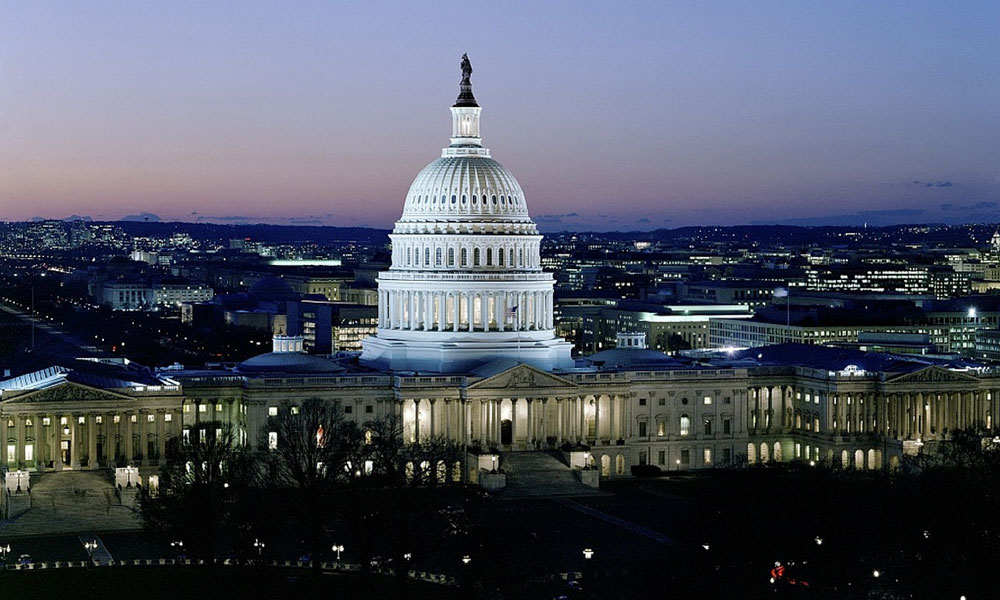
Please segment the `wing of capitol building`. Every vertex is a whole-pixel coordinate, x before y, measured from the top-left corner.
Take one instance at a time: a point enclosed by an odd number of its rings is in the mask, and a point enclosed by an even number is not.
[[[552,468],[573,471],[593,485],[597,478],[629,477],[640,464],[666,471],[709,469],[751,463],[793,461],[856,469],[895,469],[904,455],[932,451],[956,429],[977,424],[993,430],[1000,397],[1000,374],[982,365],[792,344],[677,358],[646,348],[643,334],[622,334],[616,348],[574,360],[571,345],[554,334],[552,276],[540,267],[540,235],[529,214],[526,195],[513,175],[483,146],[480,127],[481,108],[473,95],[468,68],[453,107],[450,145],[413,180],[392,235],[392,265],[378,277],[378,334],[365,340],[360,356],[334,359],[304,354],[302,337],[275,336],[273,351],[228,368],[151,369],[121,360],[82,359],[0,379],[0,433],[3,463],[9,471],[104,469],[134,465],[143,473],[154,473],[200,422],[232,423],[251,447],[267,448],[266,422],[285,404],[318,397],[342,405],[346,418],[362,423],[393,414],[402,417],[404,441],[417,443],[443,438],[467,450],[461,469],[446,469],[450,476],[482,483],[484,473],[533,455],[551,457]]]

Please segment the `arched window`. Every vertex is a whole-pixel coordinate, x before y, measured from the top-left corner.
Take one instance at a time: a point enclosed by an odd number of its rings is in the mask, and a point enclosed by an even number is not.
[[[515,249],[511,248],[508,251],[508,256],[509,258],[508,263],[511,267],[515,265],[515,255],[514,250]]]
[[[502,266],[501,267],[505,266],[505,253],[503,249],[502,248],[498,250],[498,266]]]
[[[473,254],[474,266],[480,266],[481,259],[480,254],[480,250],[479,248],[475,248]]]
[[[495,206],[497,203],[497,197],[498,196],[494,195],[492,197],[492,202]]]
[[[448,266],[451,267],[455,266],[455,253],[454,248],[449,248],[448,251]]]
[[[435,252],[435,266],[440,267],[442,266],[442,248],[438,247]]]
[[[472,203],[475,204],[477,203],[477,195],[473,195],[472,198]]]
[[[429,248],[425,248],[424,255],[424,266],[430,266],[430,250]]]
[[[467,249],[463,246],[460,251],[460,262],[461,266],[468,266],[468,262]]]
[[[689,435],[690,431],[690,419],[688,415],[682,414],[680,417],[680,435],[684,436]]]
[[[452,195],[451,198],[451,202],[452,204],[456,204],[457,200],[457,196],[456,195]]]
[[[466,195],[463,194],[462,197],[462,203],[463,205],[467,204],[468,199]]]
[[[521,267],[525,267],[524,258],[524,253],[523,248],[519,248],[519,256],[518,265]]]
[[[406,257],[406,262],[407,266],[411,266],[412,264],[412,248],[408,247],[407,246]]]
[[[492,266],[493,256],[492,248],[487,248],[486,253],[486,266]]]

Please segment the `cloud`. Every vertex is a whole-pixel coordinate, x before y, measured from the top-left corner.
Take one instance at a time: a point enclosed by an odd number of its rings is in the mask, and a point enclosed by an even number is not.
[[[983,201],[965,205],[957,205],[950,203],[941,204],[941,209],[945,211],[970,211],[994,209],[1000,207],[1000,203],[993,201]]]
[[[644,223],[642,224],[651,223],[651,221],[649,218],[643,217],[638,220],[638,223]]]
[[[946,188],[954,186],[951,181],[944,180],[932,181],[934,182],[929,181],[925,182],[925,181],[914,180],[910,185],[915,185],[926,188]]]
[[[201,215],[196,218],[197,222],[214,221],[248,223],[257,221],[259,220],[248,216],[233,215],[229,216],[217,216]]]
[[[538,215],[532,218],[536,223],[543,224],[555,224],[562,223],[564,219],[572,219],[580,216],[575,211],[570,213],[560,214],[552,214]]]

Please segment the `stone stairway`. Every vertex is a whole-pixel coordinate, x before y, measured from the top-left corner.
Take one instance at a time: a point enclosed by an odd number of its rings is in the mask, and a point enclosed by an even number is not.
[[[503,453],[502,464],[507,476],[507,488],[503,496],[506,499],[599,495],[599,491],[583,484],[575,477],[573,471],[554,453],[536,451]]]
[[[119,504],[114,492],[114,488],[107,474],[100,471],[64,471],[56,473],[48,473],[32,476],[31,509],[16,518],[0,522],[0,536],[7,537],[71,533],[88,533],[98,531],[115,531],[141,528],[142,523],[136,511]]]

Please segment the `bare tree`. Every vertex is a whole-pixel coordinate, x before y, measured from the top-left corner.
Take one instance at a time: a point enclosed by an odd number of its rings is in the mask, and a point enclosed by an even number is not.
[[[141,500],[142,515],[147,529],[172,540],[182,540],[187,551],[192,557],[210,561],[216,557],[219,542],[226,539],[236,549],[246,544],[239,539],[249,535],[256,525],[254,495],[259,486],[259,471],[255,459],[239,441],[238,431],[228,424],[216,422],[203,422],[190,429],[187,441],[180,447],[177,459],[161,469],[158,494],[144,494]]]

